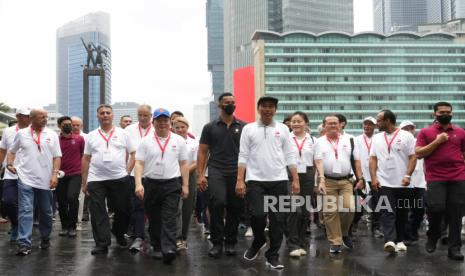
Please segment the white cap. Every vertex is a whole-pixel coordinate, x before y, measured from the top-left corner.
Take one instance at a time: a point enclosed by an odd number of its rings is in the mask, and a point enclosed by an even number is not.
[[[365,118],[364,117],[363,122],[368,121],[369,121],[376,125],[377,123],[376,119],[374,117],[370,116]]]
[[[21,107],[23,108],[19,108],[16,110],[16,114],[27,115],[27,116],[30,115],[31,108],[27,107]]]
[[[414,123],[412,121],[406,120],[404,122],[403,120],[399,126],[400,129],[402,129],[407,126],[411,126],[416,127]]]

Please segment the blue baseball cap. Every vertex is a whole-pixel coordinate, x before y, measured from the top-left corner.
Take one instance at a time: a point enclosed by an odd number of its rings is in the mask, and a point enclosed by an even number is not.
[[[166,109],[162,108],[157,108],[154,112],[153,114],[153,118],[156,119],[161,116],[164,116],[170,118],[170,112]]]

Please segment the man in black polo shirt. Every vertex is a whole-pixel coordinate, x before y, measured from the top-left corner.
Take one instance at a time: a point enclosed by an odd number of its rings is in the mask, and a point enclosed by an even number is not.
[[[225,253],[230,256],[236,255],[235,246],[237,240],[238,226],[244,203],[242,199],[236,196],[235,192],[239,147],[241,131],[245,123],[235,118],[233,114],[235,109],[235,99],[231,93],[223,93],[219,98],[218,106],[220,109],[220,114],[219,118],[205,125],[201,135],[198,153],[197,182],[199,190],[204,191],[208,189],[209,195],[209,208],[211,219],[210,232],[211,230],[211,236],[210,240],[213,245],[208,254],[211,257],[217,258],[221,255],[223,248],[223,240],[225,243]],[[208,165],[208,182],[206,176],[206,168]],[[226,218],[224,223],[224,213],[226,209]]]

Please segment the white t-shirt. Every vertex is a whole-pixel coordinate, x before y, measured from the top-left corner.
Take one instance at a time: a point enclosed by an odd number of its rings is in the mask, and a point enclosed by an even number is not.
[[[308,167],[312,167],[313,165],[314,145],[316,141],[315,138],[310,136],[310,134],[306,133],[304,138],[299,138],[291,131],[290,137],[291,141],[291,145],[292,145],[296,152],[297,164],[297,169],[298,173],[306,173]],[[299,148],[301,148],[301,152],[299,154]]]
[[[153,136],[154,132],[154,127],[150,124],[148,128],[145,129],[140,127],[138,123],[127,126],[124,130],[128,133],[128,134],[131,141],[135,148],[137,149],[141,142],[143,137],[149,136]],[[131,173],[131,176],[134,176],[134,168]]]
[[[89,135],[81,131],[79,134],[79,135],[83,137],[85,142],[87,142],[87,136]]]
[[[350,135],[340,135],[338,140],[331,142],[325,135],[317,139],[315,146],[314,155],[314,160],[323,160],[323,166],[325,175],[336,177],[344,177],[350,175],[352,172],[351,164],[350,162],[351,150]],[[359,160],[359,150],[355,142],[354,147],[353,154],[355,160]],[[337,159],[336,156],[336,150],[337,152]]]
[[[364,177],[366,181],[370,182],[371,178],[369,170],[369,162],[371,145],[373,136],[371,138],[366,136],[367,135],[363,134],[358,136],[354,140],[359,150],[358,152],[359,152],[358,160],[360,160],[362,171],[363,177]]]
[[[426,189],[426,182],[424,170],[424,159],[417,159],[417,161],[415,169],[411,176],[410,185],[411,186],[417,188],[422,188]],[[415,140],[415,145],[416,143],[416,138]]]
[[[181,161],[188,160],[188,150],[185,139],[174,133],[170,132],[169,136],[165,138],[156,137],[153,135],[144,137],[136,152],[136,161],[144,161],[144,166],[143,177],[147,177],[153,179],[170,179],[182,176],[181,175],[179,163]],[[162,151],[160,147],[165,148],[165,150],[162,157]],[[157,138],[160,144],[160,146],[157,141]]]
[[[48,128],[44,128],[40,134],[40,139],[36,132],[30,127],[19,130],[14,139],[14,142],[8,150],[16,154],[17,163],[15,161],[15,167],[19,178],[23,184],[39,189],[50,190],[50,180],[52,176],[53,162],[53,157],[62,157],[58,136],[56,132]]]
[[[199,141],[196,140],[189,137],[188,136],[185,140],[188,152],[188,163],[190,166],[193,162],[197,161],[197,156],[199,144]]]
[[[2,149],[8,152],[9,149],[13,143],[16,135],[19,130],[18,126],[16,125],[11,127],[4,129],[2,137],[2,139],[0,142],[0,149]],[[5,173],[3,179],[16,179],[18,178],[16,174],[11,173],[8,169],[5,169]],[[20,157],[16,156],[14,163],[15,168],[19,162],[18,160],[19,158]],[[2,165],[6,168],[7,163],[7,159],[6,156]]]
[[[409,157],[410,156],[415,154],[415,139],[411,133],[403,130],[396,130],[395,132],[385,135],[385,131],[374,135],[372,145],[370,156],[374,156],[377,157],[377,170],[376,175],[378,180],[382,186],[397,188],[405,187],[401,183],[402,179],[406,173],[408,167]],[[390,155],[388,149],[388,144],[392,141]],[[406,187],[412,187],[412,184]]]
[[[108,133],[104,133],[100,128],[92,131],[88,135],[85,145],[84,154],[87,155],[91,155],[90,167],[88,177],[88,182],[97,181],[102,181],[121,178],[127,175],[126,155],[134,152],[135,148],[128,135],[123,129],[115,126],[113,134],[111,135],[112,130]],[[106,142],[102,135],[107,139],[109,138],[108,147]]]
[[[246,181],[281,181],[288,180],[288,176],[286,166],[297,166],[296,153],[290,141],[290,133],[288,127],[281,123],[275,121],[266,126],[260,121],[255,122],[250,123],[243,127],[240,142],[240,151],[238,159],[238,164],[246,166]]]

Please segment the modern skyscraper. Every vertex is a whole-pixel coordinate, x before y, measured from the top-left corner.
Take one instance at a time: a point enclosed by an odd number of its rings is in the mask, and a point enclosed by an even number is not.
[[[113,111],[113,124],[119,126],[120,121],[121,117],[127,115],[131,116],[132,120],[133,124],[134,123],[138,122],[137,110],[139,106],[139,104],[135,102],[116,102],[112,105]]]
[[[83,71],[87,58],[87,53],[82,43],[81,38],[87,43],[93,43],[97,46],[103,46],[107,51],[107,55],[103,57],[103,67],[106,71],[105,75],[106,79],[105,86],[105,103],[111,103],[111,60],[110,37],[110,15],[103,12],[98,12],[85,15],[64,25],[57,30],[57,57],[56,61],[57,73],[57,88],[56,99],[58,112],[66,115],[83,117]],[[95,114],[100,99],[99,94],[100,81],[98,76],[90,77],[89,84],[89,130],[99,127]]]
[[[343,113],[348,119],[347,131],[354,134],[361,132],[361,121],[367,116],[375,116],[381,109],[392,109],[398,116],[399,121],[407,119],[413,121],[421,129],[432,122],[431,114],[434,102],[449,101],[454,107],[454,122],[460,125],[465,123],[465,58],[464,34],[432,33],[422,35],[403,33],[388,35],[365,33],[354,35],[337,32],[329,32],[318,35],[301,32],[282,34],[261,31],[254,33],[255,54],[254,73],[255,91],[246,101],[254,101],[263,95],[274,96],[280,100],[276,118],[278,121],[298,110],[305,112],[309,115],[312,130],[323,121],[324,116],[333,113]],[[249,112],[256,112],[253,108]]]
[[[240,68],[253,65],[253,47],[251,39],[252,34],[257,30],[264,30],[277,32],[306,31],[317,33],[331,30],[338,31],[353,32],[353,0],[256,0],[252,1],[248,0],[224,0],[224,48],[224,61],[225,71],[224,75],[225,91],[229,92],[233,92],[233,77],[234,71]]]
[[[210,104],[210,118],[212,119],[218,116],[217,102],[218,98],[224,91],[224,53],[223,16],[224,4],[223,0],[207,0],[206,22],[207,26],[208,48],[208,70],[211,74],[212,84],[213,100]]]

